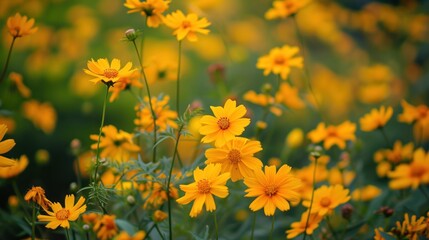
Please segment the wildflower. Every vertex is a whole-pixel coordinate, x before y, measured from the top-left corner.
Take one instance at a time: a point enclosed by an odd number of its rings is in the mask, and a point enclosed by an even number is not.
[[[337,126],[330,125],[326,128],[325,123],[319,123],[316,129],[308,133],[308,138],[314,143],[318,143],[324,140],[324,145],[323,145],[325,149],[330,149],[334,145],[336,145],[343,150],[346,146],[346,140],[355,141],[355,136],[356,124],[346,121],[341,124]]]
[[[114,215],[110,215],[104,214],[99,221],[97,221],[93,228],[94,231],[97,232],[97,238],[103,240],[112,239],[118,232],[118,228],[115,222],[116,216]]]
[[[194,201],[190,214],[191,217],[195,217],[200,214],[204,204],[206,207],[206,211],[212,212],[217,209],[214,200],[213,195],[218,197],[223,198],[227,197],[229,193],[227,188],[226,183],[230,177],[230,173],[221,173],[221,164],[209,164],[202,170],[198,167],[194,170],[193,174],[195,182],[187,185],[180,185],[180,189],[185,192],[184,196],[176,200],[180,204],[184,205]]]
[[[244,179],[244,183],[248,188],[244,191],[247,193],[244,197],[258,197],[250,204],[249,208],[253,211],[257,211],[263,208],[266,216],[272,216],[277,208],[281,211],[286,211],[290,209],[289,201],[296,202],[300,199],[299,189],[301,186],[301,181],[290,173],[291,167],[286,164],[279,168],[278,172],[276,173],[276,166],[265,166],[263,173],[262,169],[254,170],[254,177],[247,177]]]
[[[2,141],[8,129],[6,125],[4,124],[0,124],[0,165],[0,169],[3,167],[9,167],[15,165],[16,163],[15,161],[9,158],[2,156],[1,155],[6,153],[10,151],[15,145],[15,141],[12,139],[7,139]]]
[[[38,186],[34,187],[34,186],[29,190],[28,190],[24,197],[24,198],[27,202],[32,201],[36,203],[44,209],[48,209],[52,204],[52,202],[46,198],[45,194],[45,190],[41,187]]]
[[[353,171],[349,171],[342,169],[337,168],[339,167],[332,167],[329,171],[329,173],[328,180],[331,185],[340,184],[347,186],[352,182],[356,175],[357,174]]]
[[[108,90],[113,93],[111,95],[108,101],[112,102],[118,99],[119,95],[122,91],[131,89],[131,87],[142,88],[143,86],[141,82],[139,80],[139,72],[137,71],[133,71],[130,76],[120,78],[113,86],[113,87]]]
[[[8,18],[7,21],[7,25],[9,33],[15,38],[20,37],[21,37],[35,33],[38,29],[37,27],[33,28],[33,26],[35,22],[33,18],[28,19],[28,17],[26,16],[21,16],[20,13],[17,13],[13,16]]]
[[[228,99],[223,107],[216,107],[212,106],[210,107],[214,115],[215,116],[205,115],[201,118],[201,123],[200,134],[205,135],[201,140],[203,143],[207,143],[214,142],[216,147],[220,147],[224,145],[227,141],[232,140],[236,135],[241,135],[244,130],[244,128],[250,124],[250,119],[242,117],[246,114],[246,108],[242,105],[236,106],[236,101]]]
[[[312,191],[313,191],[313,172],[315,167],[314,163],[300,169],[298,169],[294,171],[294,175],[301,180],[302,184],[302,186],[300,189],[300,194],[303,199],[310,199]],[[319,160],[318,165],[317,163],[316,168],[315,183],[317,183],[322,182],[328,178],[328,171],[326,165],[326,164]],[[320,159],[324,159],[321,156]]]
[[[367,131],[367,132],[382,128],[384,127],[391,117],[393,113],[393,109],[390,106],[386,108],[383,105],[379,110],[375,109],[372,109],[371,112],[365,115],[361,118],[360,119],[361,130],[363,131]]]
[[[163,19],[163,15],[162,14],[168,9],[170,1],[158,0],[145,0],[141,3],[140,0],[127,0],[124,4],[124,6],[130,9],[128,13],[140,12],[142,16],[146,16],[146,22],[148,27],[152,27],[156,28],[157,27],[161,24]]]
[[[328,186],[324,185],[314,191],[314,195],[312,207],[312,211],[317,212],[320,216],[324,216],[331,213],[335,208],[341,204],[348,202],[350,199],[349,190],[345,188],[341,185]],[[302,203],[306,207],[310,207],[310,202],[311,201],[307,200]]]
[[[377,197],[381,194],[381,189],[373,185],[367,185],[367,186],[360,188],[354,190],[351,195],[353,200],[358,201],[368,201],[373,199]]]
[[[120,60],[114,58],[110,64],[106,58],[101,58],[96,61],[95,62],[92,58],[87,64],[88,69],[84,69],[84,72],[89,75],[95,77],[89,81],[95,83],[102,82],[107,85],[110,86],[114,85],[118,80],[125,77],[129,77],[136,69],[132,69],[132,62],[128,62],[121,70]]]
[[[7,167],[1,167],[0,170],[0,178],[7,179],[12,178],[18,175],[25,170],[28,164],[28,159],[26,155],[21,155],[21,156],[18,161],[14,161],[15,163],[14,165]]]
[[[417,106],[413,106],[402,99],[401,104],[403,108],[403,112],[398,117],[398,121],[414,125],[414,134],[416,139],[420,139],[424,140],[429,139],[429,108],[425,105],[422,104]]]
[[[22,75],[14,72],[10,73],[9,77],[12,83],[16,88],[21,96],[25,98],[29,98],[31,95],[31,90],[23,83],[23,79]]]
[[[204,29],[209,26],[211,23],[205,18],[198,19],[198,15],[191,13],[185,16],[180,10],[178,10],[170,14],[165,17],[164,22],[167,26],[175,30],[172,35],[176,35],[177,40],[180,41],[186,37],[188,41],[194,42],[198,40],[196,33],[207,34],[209,33],[209,29]]]
[[[102,133],[105,135],[100,137],[100,148],[103,149],[100,154],[100,158],[108,158],[112,160],[120,162],[124,162],[128,161],[133,158],[137,158],[137,154],[140,152],[140,147],[133,142],[133,134],[131,134],[122,130],[118,130],[115,126],[111,125],[107,125],[102,128]],[[99,135],[95,134],[90,135],[90,139],[98,142],[98,136]],[[91,149],[97,150],[98,143],[91,144]]]
[[[395,227],[396,232],[401,238],[412,239],[419,239],[418,237],[423,234],[424,231],[426,230],[427,224],[425,221],[425,217],[421,216],[418,220],[416,215],[412,215],[410,219],[408,213],[405,213],[404,217],[404,221],[402,223],[398,221],[396,223],[396,229]]]
[[[388,173],[388,177],[392,179],[389,183],[389,187],[392,189],[404,189],[409,188],[416,189],[421,184],[429,184],[429,153],[425,153],[425,152],[421,147],[414,152],[412,162],[408,164],[404,163],[399,165],[392,171]]]
[[[297,110],[302,109],[305,107],[305,103],[300,98],[298,94],[298,89],[289,85],[288,83],[281,83],[279,90],[276,94],[275,99],[276,97],[276,102],[281,103],[282,103],[287,107],[291,109],[295,109]]]
[[[117,237],[114,239],[119,240],[141,240],[145,239],[146,235],[146,232],[144,231],[140,231],[136,232],[133,236],[131,236],[125,231],[121,231]]]
[[[291,225],[291,229],[290,229],[286,231],[287,237],[287,239],[292,239],[294,238],[305,231],[307,235],[312,235],[315,229],[317,229],[323,217],[316,212],[311,213],[310,217],[308,219],[309,210],[307,210],[301,215],[301,219],[297,222],[293,222]],[[308,220],[308,225],[307,222],[307,218]]]
[[[161,222],[165,220],[167,217],[168,219],[168,217],[167,213],[164,212],[160,210],[156,210],[153,214],[153,218],[155,222]]]
[[[289,133],[286,138],[286,145],[291,148],[298,148],[303,142],[304,134],[301,128],[293,128]]]
[[[70,225],[69,221],[76,221],[81,214],[86,211],[86,204],[84,204],[85,198],[81,196],[75,205],[75,197],[72,193],[71,195],[66,195],[65,200],[65,207],[63,208],[59,202],[55,202],[50,205],[50,209],[53,211],[46,210],[47,215],[37,215],[38,221],[45,222],[50,222],[46,226],[46,228],[56,229],[59,226],[69,229]]]
[[[19,204],[19,200],[17,196],[16,195],[12,195],[8,197],[8,203],[9,207],[13,208],[17,208]]]
[[[282,109],[278,106],[276,106],[275,98],[269,94],[265,93],[257,94],[255,91],[251,90],[244,94],[243,99],[257,105],[264,107],[269,107],[270,113],[271,111],[274,115],[279,116],[282,114]]]
[[[149,84],[156,82],[174,81],[177,80],[177,63],[173,61],[171,61],[172,54],[163,54],[152,57],[151,59],[145,68],[145,73]],[[167,57],[168,56],[167,60],[165,57]]]
[[[261,161],[257,158],[252,155],[262,150],[261,143],[258,141],[250,140],[246,138],[237,137],[227,142],[223,146],[218,148],[214,148],[206,150],[205,155],[207,159],[205,163],[207,164],[212,163],[220,163],[222,166],[222,172],[230,172],[231,176],[231,180],[234,182],[249,176],[253,175],[253,170],[260,169],[263,165]]]
[[[273,7],[268,10],[265,14],[265,18],[269,20],[280,18],[285,18],[296,13],[299,10],[307,5],[310,1],[311,0],[274,0],[272,4]]]
[[[175,187],[173,183],[170,184],[168,196],[167,196],[167,192],[165,187],[159,182],[155,179],[151,177],[147,177],[146,182],[143,186],[141,198],[145,200],[143,207],[145,209],[157,209],[168,200],[169,195],[171,199],[178,199],[178,191],[176,187]],[[166,178],[165,174],[158,175],[158,179],[164,179]]]
[[[55,108],[48,102],[41,103],[36,100],[30,100],[23,103],[22,107],[23,115],[28,119],[38,128],[39,128],[46,134],[52,133],[56,127],[57,115]]]
[[[157,131],[161,132],[165,132],[168,127],[176,129],[178,124],[174,121],[177,117],[177,112],[173,110],[170,110],[169,104],[170,96],[164,96],[161,98],[152,97],[151,102],[156,118]],[[143,105],[138,105],[136,108],[137,119],[134,120],[135,126],[136,124],[140,131],[147,132],[152,132],[154,128],[153,119],[149,102],[149,98],[145,96]]]
[[[265,55],[259,58],[256,65],[258,69],[263,69],[265,76],[272,72],[280,75],[281,79],[286,80],[288,77],[292,67],[301,68],[303,67],[303,57],[293,57],[298,53],[299,49],[298,47],[294,47],[285,45],[280,48],[278,47],[271,49],[268,55]]]

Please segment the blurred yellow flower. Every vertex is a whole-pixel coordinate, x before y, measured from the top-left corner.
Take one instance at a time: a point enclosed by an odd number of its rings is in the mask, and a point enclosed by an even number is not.
[[[393,108],[389,106],[386,108],[385,106],[381,106],[379,110],[377,109],[372,109],[370,113],[367,114],[360,118],[360,123],[362,132],[363,131],[372,131],[378,129],[383,128],[390,119],[393,114]]]
[[[299,235],[300,234],[306,232],[307,235],[312,235],[315,229],[319,228],[319,224],[323,218],[324,217],[320,215],[316,212],[312,212],[310,216],[308,217],[309,211],[310,210],[306,210],[301,216],[300,221],[291,223],[291,229],[290,229],[286,231],[287,236],[287,239],[292,239]],[[308,219],[308,223],[307,224],[307,219]]]
[[[12,195],[8,197],[8,203],[9,207],[13,208],[17,208],[19,205],[19,200],[17,196],[16,195]]]
[[[169,104],[170,96],[164,96],[161,98],[152,97],[151,102],[154,112],[156,116],[156,123],[157,131],[162,132],[166,131],[168,127],[177,128],[177,124],[175,121],[177,117],[177,112],[173,110],[170,110]],[[149,102],[149,98],[145,96],[144,100],[144,104],[135,106],[137,118],[133,121],[140,131],[152,132],[154,128],[153,119]]]
[[[55,110],[51,104],[47,102],[43,103],[39,102],[36,100],[30,100],[23,103],[22,107],[23,111],[23,115],[28,119],[37,127],[41,129],[44,133],[48,134],[53,132],[55,128],[57,119],[57,114]]]
[[[266,165],[271,166],[275,166],[276,168],[281,166],[282,164],[281,160],[279,158],[275,157],[271,157],[268,161],[268,164]]]
[[[55,202],[50,205],[51,212],[47,209],[45,210],[48,215],[38,215],[37,217],[38,221],[43,222],[50,222],[46,226],[46,228],[55,229],[59,226],[68,229],[71,227],[69,221],[76,221],[80,215],[86,211],[86,204],[84,204],[85,198],[81,196],[75,205],[75,197],[72,193],[71,195],[66,195],[65,200],[65,207],[63,208],[59,202]]]
[[[8,18],[7,21],[7,25],[9,33],[15,38],[20,37],[21,37],[32,34],[36,32],[38,28],[33,26],[35,22],[33,18],[28,19],[28,17],[26,16],[21,16],[20,13],[16,13],[15,15]]]
[[[314,197],[312,207],[312,211],[317,212],[321,216],[323,216],[331,214],[333,210],[341,204],[348,202],[350,199],[349,190],[344,188],[342,185],[337,185],[329,186],[323,185],[314,191]],[[303,204],[306,208],[310,206],[310,200],[303,201]]]
[[[112,93],[109,99],[110,102],[112,102],[119,98],[119,94],[123,91],[126,90],[130,90],[132,87],[141,88],[143,87],[143,84],[139,81],[140,73],[137,71],[133,71],[130,76],[123,77],[118,79],[118,81],[108,90]]]
[[[15,141],[12,139],[1,140],[4,138],[4,137],[8,129],[6,125],[4,124],[0,124],[0,164],[0,169],[3,167],[8,167],[13,166],[17,163],[15,161],[9,158],[2,156],[1,155],[2,155],[10,151],[15,145]]]
[[[24,171],[28,165],[28,159],[26,155],[21,155],[21,157],[16,161],[15,165],[7,167],[0,167],[0,178],[5,179],[13,178],[14,177],[18,175]]]
[[[140,12],[142,16],[146,16],[146,23],[148,27],[157,27],[161,24],[163,19],[163,15],[162,14],[168,9],[170,2],[171,1],[157,0],[145,0],[141,3],[140,0],[127,0],[124,4],[124,6],[130,9],[132,9],[127,12],[129,13]]]
[[[15,129],[16,124],[14,119],[12,117],[4,116],[0,116],[0,125],[5,125],[6,125],[6,133],[12,133]],[[2,127],[0,126],[0,129],[2,129]],[[0,133],[3,131],[1,130],[0,130]],[[1,137],[0,139],[1,141]]]
[[[125,231],[121,231],[117,237],[114,239],[119,240],[141,240],[145,239],[146,235],[146,232],[142,230],[137,232],[132,236],[131,236]]]
[[[302,109],[305,107],[305,103],[300,98],[298,93],[298,89],[289,85],[288,83],[281,83],[280,87],[275,97],[276,98],[276,102],[282,103],[287,107],[291,109]]]
[[[31,95],[31,90],[23,83],[23,79],[22,75],[18,73],[13,72],[11,73],[10,73],[9,77],[11,81],[13,86],[15,86],[18,91],[22,97],[27,98],[29,98]]]
[[[207,164],[213,163],[214,164],[220,163],[222,167],[222,173],[229,172],[231,175],[231,180],[234,182],[253,175],[253,170],[262,168],[263,164],[259,159],[253,156],[256,153],[262,150],[261,144],[259,141],[251,140],[241,137],[236,137],[231,140],[227,141],[226,144],[221,147],[213,148],[206,150],[205,155],[207,159],[205,162]]]
[[[360,101],[367,104],[374,104],[379,103],[384,100],[391,95],[391,83],[394,78],[394,76],[389,66],[381,64],[376,64],[371,66],[366,67],[362,67],[357,70],[357,74],[360,82],[359,81],[358,96]]]
[[[45,191],[42,187],[37,186],[33,186],[30,190],[28,190],[24,197],[24,201],[25,199],[28,203],[29,202],[31,201],[36,203],[44,209],[48,209],[52,204],[52,202],[46,198]]]
[[[346,141],[350,140],[351,141],[355,141],[355,136],[356,124],[346,121],[341,124],[337,126],[330,125],[326,128],[325,123],[319,123],[316,129],[308,133],[308,138],[314,143],[318,143],[324,140],[324,145],[323,145],[325,149],[330,149],[334,145],[336,145],[343,150],[346,146]]]
[[[148,176],[148,181],[143,187],[145,188],[141,191],[142,193],[142,199],[145,199],[143,206],[144,209],[156,209],[162,206],[168,199],[166,188],[160,183],[155,180],[156,179],[150,178]],[[171,183],[169,189],[169,195],[171,199],[177,199],[178,197],[178,189],[173,185],[175,184]],[[159,176],[160,179],[165,179],[165,175],[160,175],[162,176]]]
[[[87,64],[88,69],[84,69],[84,72],[89,75],[95,77],[89,81],[95,83],[102,82],[107,85],[110,86],[114,85],[118,80],[124,77],[128,77],[137,69],[132,69],[132,62],[128,62],[121,70],[120,60],[114,58],[110,64],[106,58],[101,58],[96,61],[95,62],[92,58]]]
[[[263,69],[265,77],[271,73],[277,74],[282,78],[280,79],[286,80],[290,73],[292,67],[301,68],[303,67],[303,57],[294,57],[299,52],[299,48],[295,46],[284,45],[283,47],[276,47],[270,50],[269,54],[263,56],[258,59],[256,66],[259,69]]]
[[[300,169],[295,169],[294,172],[295,176],[300,179],[302,183],[302,187],[300,189],[300,195],[302,199],[310,199],[313,188],[313,173],[315,166],[313,162],[312,164],[311,164]],[[326,167],[326,164],[320,162],[316,166],[316,171],[315,182],[318,183],[328,179],[328,171]]]
[[[168,15],[164,18],[164,23],[170,28],[174,29],[173,35],[176,35],[177,40],[180,41],[186,38],[190,41],[194,42],[198,40],[197,34],[195,33],[208,34],[209,30],[205,28],[212,24],[205,18],[198,19],[198,17],[195,13],[191,13],[185,16],[182,11],[178,10]]]
[[[212,211],[216,210],[216,207],[213,195],[218,197],[223,198],[227,197],[229,193],[226,183],[230,177],[230,173],[221,173],[221,164],[209,164],[202,170],[198,167],[194,170],[193,174],[195,182],[187,185],[180,185],[180,189],[185,192],[184,196],[176,200],[180,204],[184,205],[194,201],[194,203],[190,212],[190,217],[195,217],[201,213],[204,203],[206,207],[206,211],[212,212]]]
[[[311,0],[274,0],[272,4],[272,8],[269,9],[265,14],[265,18],[269,20],[280,18],[285,18],[296,13],[302,8],[306,6],[310,1]]]
[[[257,105],[264,107],[269,107],[270,110],[274,115],[279,116],[282,114],[282,109],[279,107],[274,104],[276,104],[275,99],[274,97],[267,93],[263,93],[259,94],[252,90],[249,90],[243,95],[243,99]]]
[[[414,148],[414,144],[411,142],[407,144],[402,144],[398,139],[394,144],[392,149],[380,149],[374,153],[374,161],[378,164],[376,169],[378,177],[383,177],[387,176],[388,172],[390,172],[392,165],[396,165],[402,162],[411,160],[413,156]]]
[[[352,193],[351,195],[353,200],[358,201],[368,201],[373,199],[377,197],[381,194],[382,190],[379,188],[373,185],[368,185],[361,188],[355,189]]]
[[[396,226],[395,230],[397,230],[396,234],[395,235],[400,237],[402,239],[409,239],[416,240],[421,238],[418,236],[421,236],[424,238],[424,232],[427,228],[427,224],[428,224],[427,220],[422,215],[418,220],[416,215],[412,215],[410,219],[408,212],[407,214],[406,212],[404,215],[404,220],[402,223],[398,221],[396,222]]]
[[[254,170],[254,175],[251,177],[247,177],[244,179],[244,183],[247,187],[245,197],[258,197],[250,204],[249,208],[253,211],[257,211],[264,208],[264,214],[267,216],[273,216],[277,208],[281,211],[286,211],[290,209],[289,201],[294,202],[299,201],[300,197],[299,190],[301,186],[301,181],[290,173],[291,167],[285,164],[279,168],[277,172],[275,166],[264,166],[264,173],[261,168]]]
[[[168,214],[160,210],[156,210],[153,214],[153,218],[155,222],[161,222],[168,218]]]
[[[416,139],[426,140],[429,139],[429,108],[425,105],[422,104],[417,106],[413,106],[402,99],[401,104],[403,108],[403,112],[398,116],[398,121],[410,124],[414,124],[414,134]]]
[[[250,124],[250,119],[246,118],[243,118],[247,111],[243,105],[236,106],[236,101],[229,99],[225,103],[224,107],[218,106],[216,107],[212,106],[210,107],[214,115],[215,116],[207,115],[203,116],[200,121],[202,126],[199,131],[201,135],[205,135],[200,141],[204,143],[208,143],[215,142],[215,147],[220,147],[226,144],[226,142],[232,140],[234,137],[243,134],[244,128]]]
[[[289,133],[286,138],[286,145],[291,148],[297,148],[302,145],[304,138],[304,134],[301,128],[293,128]]]
[[[97,239],[106,240],[111,239],[118,234],[118,228],[115,222],[116,216],[114,215],[110,215],[104,214],[99,221],[97,221],[93,228],[93,229],[97,234]]]
[[[352,171],[342,170],[341,170],[337,167],[332,167],[329,171],[328,180],[331,185],[340,184],[344,186],[348,186],[352,182],[355,177],[356,173]]]

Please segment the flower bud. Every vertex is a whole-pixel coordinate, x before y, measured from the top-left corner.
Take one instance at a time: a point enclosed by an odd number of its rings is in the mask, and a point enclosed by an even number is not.
[[[222,64],[213,64],[208,67],[208,71],[210,79],[214,84],[225,81],[225,66]]]
[[[343,218],[349,221],[350,221],[351,217],[353,213],[354,209],[352,205],[347,203],[347,204],[344,205],[341,209],[341,214]]]
[[[125,31],[125,35],[128,40],[130,41],[134,41],[138,37],[136,32],[135,29],[129,29]]]
[[[128,195],[126,199],[128,203],[128,204],[133,205],[134,205],[136,200],[135,199],[132,195]]]

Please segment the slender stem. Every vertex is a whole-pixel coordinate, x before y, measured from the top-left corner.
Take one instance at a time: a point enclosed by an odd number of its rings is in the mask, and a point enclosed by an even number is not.
[[[3,69],[0,79],[0,83],[2,82],[5,77],[9,63],[12,51],[15,41],[17,37],[15,36],[14,36],[11,43],[7,57],[4,68]]]
[[[66,239],[69,240],[70,240],[70,238],[69,233],[67,228],[63,229],[65,230]]]
[[[251,233],[251,238],[249,239],[253,240],[254,236],[254,232],[256,223],[256,212],[253,212],[253,219]]]
[[[35,230],[36,214],[36,204],[34,201],[32,204],[32,220],[31,224],[32,232],[31,239],[34,240],[35,240]]]
[[[171,165],[170,167],[168,179],[166,188],[168,203],[168,210],[169,230],[169,238],[170,240],[173,239],[172,230],[172,223],[171,204],[171,199],[169,189],[170,191],[170,186],[172,173],[175,160],[177,155],[179,140],[180,140],[181,132],[184,126],[182,124],[179,128],[177,135],[174,151]]]
[[[381,128],[378,128],[383,136],[385,140],[387,145],[390,146],[391,146],[390,143],[390,142],[384,129],[384,127],[379,127]]]
[[[313,204],[315,188],[316,180],[316,171],[317,167],[318,157],[315,157],[315,160],[313,174],[312,191],[309,208],[308,213],[308,214],[305,227],[303,240],[305,240],[307,235],[307,230],[311,213],[312,206]]]
[[[147,232],[145,238],[144,236],[143,240],[147,239],[152,230],[155,228],[156,225],[155,222]]]
[[[272,218],[271,228],[270,235],[270,239],[273,239],[274,225],[275,219],[275,215],[273,215]]]
[[[331,232],[333,236],[333,240],[334,239],[336,240],[337,238],[336,234],[330,222],[329,217],[330,216],[326,216],[326,219],[328,227]]]
[[[219,236],[218,238],[218,227],[217,218],[216,209],[214,212],[214,220],[215,230],[215,234],[216,240],[218,240]]]
[[[155,225],[155,228],[162,239],[164,240],[164,237],[162,233],[159,228],[158,224],[155,223],[154,227]]]
[[[156,156],[157,148],[156,144],[157,138],[157,125],[156,123],[157,117],[155,113],[154,109],[152,105],[152,99],[148,82],[143,65],[142,61],[142,57],[140,53],[136,44],[135,40],[133,40],[133,45],[135,49],[139,62],[141,68],[141,72],[143,76],[144,81],[147,91],[149,106],[150,107],[153,120],[154,129],[153,130],[153,144],[152,161],[156,163]]]
[[[182,44],[180,43],[183,41],[179,41],[178,50],[178,65],[177,74],[176,91],[176,110],[179,115],[180,112],[180,108],[179,110],[180,104],[179,98],[180,94],[180,79],[181,61],[181,48]]]

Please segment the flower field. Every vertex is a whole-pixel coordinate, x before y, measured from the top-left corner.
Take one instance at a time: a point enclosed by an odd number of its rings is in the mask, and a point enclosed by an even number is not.
[[[235,0],[90,0],[2,0],[0,4],[0,190],[0,239],[134,240],[151,239],[387,239],[429,240],[429,1],[419,1]]]

